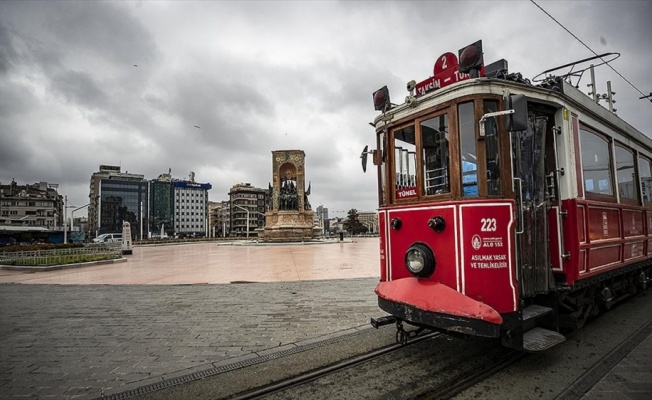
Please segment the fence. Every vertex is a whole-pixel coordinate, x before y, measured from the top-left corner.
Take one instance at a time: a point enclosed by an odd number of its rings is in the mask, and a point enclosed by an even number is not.
[[[42,266],[53,265],[66,264],[82,262],[121,258],[122,255],[120,242],[115,244],[111,244],[91,245],[83,247],[51,250],[44,250],[9,252],[0,252],[0,265]]]

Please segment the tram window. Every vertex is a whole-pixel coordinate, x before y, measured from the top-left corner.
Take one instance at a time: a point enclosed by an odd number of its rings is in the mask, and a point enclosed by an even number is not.
[[[621,198],[634,200],[638,201],[639,200],[637,188],[637,181],[635,176],[634,155],[630,150],[616,144],[615,148],[616,172],[618,191]]]
[[[425,121],[420,124],[421,130],[422,146],[423,150],[422,159],[424,171],[423,183],[426,196],[450,192],[449,171],[449,136],[447,115],[445,114]]]
[[[416,185],[416,156],[415,133],[414,125],[394,131],[394,171],[396,199],[403,199],[417,196]]]
[[[580,129],[582,164],[584,178],[585,190],[588,193],[592,193],[601,195],[614,196],[612,181],[613,183],[611,168],[610,147],[608,141],[602,137],[585,129]]]
[[[459,125],[459,131],[461,147],[462,187],[462,196],[478,196],[478,183],[476,143],[475,129],[474,106],[473,102],[469,102],[458,105]]]
[[[644,203],[648,203],[652,202],[652,164],[650,160],[644,157],[639,157],[639,178],[641,182],[642,192],[642,196]]]
[[[486,166],[487,176],[487,195],[497,195],[501,194],[499,159],[499,146],[497,122],[495,118],[490,118],[485,121],[485,137],[484,141],[485,149]],[[483,105],[485,114],[498,111],[498,103],[495,101],[484,101]]]

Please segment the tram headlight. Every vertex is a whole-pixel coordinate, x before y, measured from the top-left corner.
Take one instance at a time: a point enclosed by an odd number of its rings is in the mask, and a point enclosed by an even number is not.
[[[405,257],[405,264],[407,269],[415,276],[421,278],[426,278],[430,276],[434,273],[436,262],[433,252],[428,246],[422,243],[414,243],[407,251]]]

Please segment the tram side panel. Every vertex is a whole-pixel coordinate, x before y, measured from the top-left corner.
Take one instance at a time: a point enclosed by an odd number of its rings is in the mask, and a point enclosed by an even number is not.
[[[652,211],[648,210],[647,209],[645,213],[646,217],[646,226],[645,224],[647,242],[646,253],[648,257],[652,257]]]
[[[388,280],[389,272],[389,266],[387,242],[387,220],[386,216],[387,212],[384,210],[379,210],[378,214],[379,222],[379,247],[380,255],[379,259],[380,263],[380,281],[383,282]]]
[[[568,210],[567,222],[564,226],[565,248],[568,252],[563,262],[567,285],[573,285],[584,279],[595,277],[603,273],[614,271],[625,266],[649,259],[650,251],[650,235],[646,228],[646,220],[650,220],[649,213],[637,207],[626,207],[617,204],[601,203],[593,202],[581,199],[572,199],[563,201],[563,209]]]

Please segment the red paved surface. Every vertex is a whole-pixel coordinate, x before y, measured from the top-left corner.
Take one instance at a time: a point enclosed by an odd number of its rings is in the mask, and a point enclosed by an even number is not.
[[[163,246],[135,247],[132,255],[125,256],[128,262],[35,273],[17,272],[0,270],[0,283],[57,284],[213,284],[243,281],[254,282],[294,281],[374,277],[379,275],[379,246],[377,238],[362,238],[352,242],[322,244],[258,246],[252,245],[227,245],[216,243],[199,243]]]

